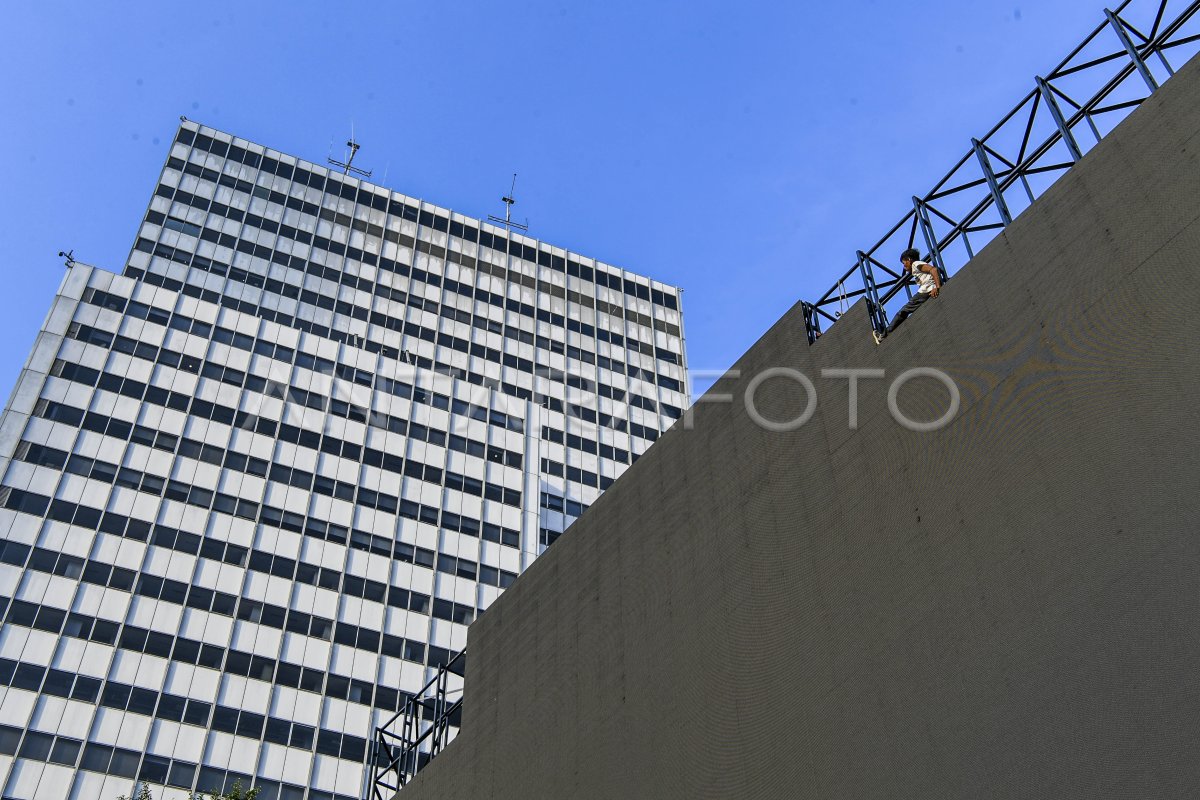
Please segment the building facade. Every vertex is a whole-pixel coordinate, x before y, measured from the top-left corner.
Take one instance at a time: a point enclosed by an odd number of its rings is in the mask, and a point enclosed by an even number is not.
[[[467,626],[680,415],[688,403],[680,290],[187,121],[180,127],[122,276],[78,263],[68,271],[0,423],[0,776],[3,797],[114,799],[145,779],[159,798],[242,783],[263,788],[263,800],[343,800],[360,795],[368,737],[466,641]]]

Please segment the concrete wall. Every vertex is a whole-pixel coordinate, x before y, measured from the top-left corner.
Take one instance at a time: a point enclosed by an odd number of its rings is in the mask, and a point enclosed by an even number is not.
[[[1181,797],[1200,793],[1200,413],[1200,64],[1192,62],[1042,197],[882,347],[874,347],[861,303],[810,349],[798,306],[777,323],[736,365],[743,377],[723,380],[711,392],[734,394],[735,404],[699,403],[693,431],[678,424],[471,628],[464,726],[459,738],[404,790],[403,798],[682,798]],[[963,399],[958,417],[939,433],[912,433],[892,420],[884,397],[892,377],[913,366],[937,367],[955,378]],[[753,424],[740,400],[756,372],[783,365],[811,377],[819,396],[815,417],[796,431],[774,434]],[[921,378],[900,392],[900,407],[913,417],[935,418],[947,407],[947,390]],[[774,378],[761,386],[758,406],[768,418],[793,417],[806,398],[794,382]],[[861,382],[858,430],[849,430],[847,381],[820,378],[822,368],[883,368],[888,378]]]

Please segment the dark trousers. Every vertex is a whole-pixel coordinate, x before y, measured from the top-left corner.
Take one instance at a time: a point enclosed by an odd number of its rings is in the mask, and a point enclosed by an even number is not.
[[[911,298],[907,304],[900,309],[887,328],[886,333],[890,334],[907,318],[911,315],[924,303],[933,296],[929,293],[917,293]]]

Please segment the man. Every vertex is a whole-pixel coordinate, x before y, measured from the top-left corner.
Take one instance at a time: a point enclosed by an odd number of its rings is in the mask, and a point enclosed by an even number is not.
[[[907,274],[911,275],[918,285],[918,291],[898,313],[884,332],[872,331],[872,335],[877,345],[923,304],[930,299],[938,296],[941,286],[940,274],[935,266],[919,260],[919,250],[909,248],[902,253],[900,260]]]

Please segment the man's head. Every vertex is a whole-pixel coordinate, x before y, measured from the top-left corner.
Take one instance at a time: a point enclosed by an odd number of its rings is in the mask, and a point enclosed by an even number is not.
[[[909,248],[902,253],[900,257],[901,262],[905,268],[910,268],[913,262],[919,260],[920,254],[918,250],[913,248]]]

